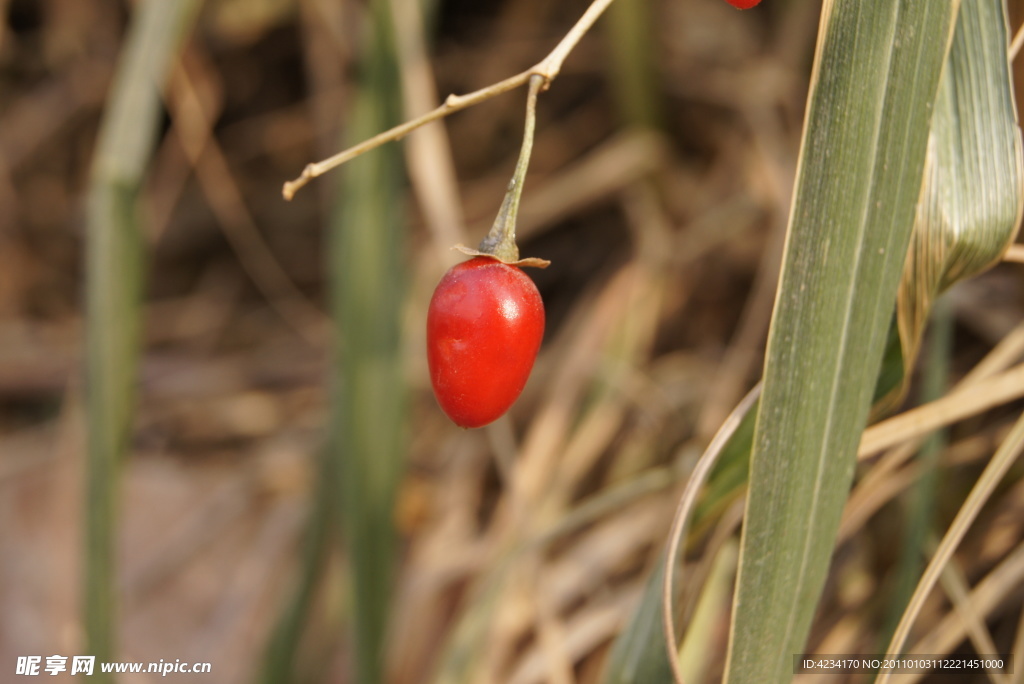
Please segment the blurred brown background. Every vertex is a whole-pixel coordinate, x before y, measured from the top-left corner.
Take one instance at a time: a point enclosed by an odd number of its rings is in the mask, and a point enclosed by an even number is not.
[[[442,178],[440,191],[410,183],[407,323],[411,446],[396,518],[403,541],[392,665],[395,682],[427,681],[439,647],[489,557],[491,515],[504,493],[501,463],[525,437],[548,441],[573,467],[561,475],[547,516],[551,523],[585,496],[696,451],[758,376],[797,152],[820,3],[809,0],[766,0],[757,10],[740,13],[719,0],[652,0],[650,111],[630,112],[608,17],[583,40],[539,105],[538,134],[519,226],[523,253],[553,260],[550,270],[532,272],[548,307],[547,340],[528,388],[508,420],[485,432],[462,432],[433,404],[421,351],[426,302],[446,263],[449,238],[479,241],[496,212],[521,142],[523,91],[514,91],[447,120],[456,185],[443,185],[444,160],[407,154],[421,178]],[[267,637],[293,580],[317,456],[325,435],[327,336],[324,309],[324,224],[335,182],[321,178],[286,204],[279,189],[307,163],[338,150],[366,3],[343,0],[208,0],[165,89],[166,120],[141,201],[149,255],[144,346],[132,455],[124,478],[120,543],[120,658],[211,661],[214,674],[194,681],[252,681]],[[12,681],[16,656],[84,653],[79,622],[84,425],[82,415],[83,201],[97,129],[134,3],[109,0],[0,0],[0,681]],[[614,633],[629,615],[668,526],[675,489],[656,486],[538,559],[579,681],[593,681]],[[539,62],[584,10],[583,0],[441,0],[427,8],[435,99],[480,88]],[[958,359],[970,364],[1022,318],[1021,267],[1005,264],[955,292]],[[339,682],[349,657],[337,581],[325,581],[303,652],[309,671]],[[488,652],[502,681],[546,681],[535,664],[539,632],[512,612],[503,613]],[[430,98],[405,104],[414,113],[437,105]],[[456,221],[447,234],[428,215]],[[588,401],[599,401],[603,413],[582,413]],[[637,125],[648,114],[658,133]],[[562,414],[588,416],[583,426]]]

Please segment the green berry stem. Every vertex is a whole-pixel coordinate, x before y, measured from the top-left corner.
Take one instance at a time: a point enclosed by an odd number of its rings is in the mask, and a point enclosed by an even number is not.
[[[488,234],[481,242],[478,248],[479,252],[492,255],[502,261],[513,262],[519,260],[519,251],[516,242],[516,221],[523,187],[532,151],[535,129],[537,95],[544,85],[545,81],[541,75],[533,74],[529,81],[523,141],[516,167],[497,216]]]

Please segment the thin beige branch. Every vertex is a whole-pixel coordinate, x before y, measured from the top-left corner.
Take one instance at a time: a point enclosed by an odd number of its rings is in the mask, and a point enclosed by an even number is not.
[[[465,241],[465,221],[459,196],[458,180],[447,130],[443,125],[425,127],[409,137],[405,150],[410,181],[439,257],[438,264],[453,265],[456,260],[450,249],[450,245]],[[406,117],[411,117],[435,105],[439,99],[433,71],[429,59],[421,0],[390,0],[391,16],[395,31],[395,42],[403,93],[403,106]]]
[[[1004,261],[1020,263],[1024,263],[1024,244],[1014,244],[1009,247],[1003,257]]]
[[[578,21],[552,51],[541,61],[529,69],[499,82],[465,95],[450,95],[443,104],[429,112],[370,138],[327,159],[307,165],[299,177],[284,184],[282,193],[285,200],[291,200],[297,191],[313,179],[364,153],[389,142],[399,140],[409,133],[427,124],[461,110],[480,103],[528,83],[532,76],[539,75],[545,80],[542,89],[547,88],[560,72],[563,62],[579,41],[613,0],[594,0]]]
[[[532,69],[529,74],[539,74],[545,78],[545,89],[557,76],[565,59],[583,36],[592,26],[613,0],[594,0],[578,21],[548,56]]]
[[[858,452],[858,457],[863,458],[957,421],[1012,401],[1024,396],[1024,363],[1004,372],[950,393],[939,399],[904,412],[870,427],[863,434]]]
[[[1024,26],[1022,26],[1015,35],[1012,41],[1008,52],[1010,61],[1014,61],[1024,43]]]
[[[946,565],[996,487],[1024,449],[1024,414],[1022,414],[979,477],[947,530],[918,583],[889,643],[885,658],[886,662],[901,653],[914,621],[919,614],[929,593]],[[879,672],[876,684],[887,684],[892,673],[892,669],[883,667]]]
[[[746,415],[759,399],[762,385],[758,383],[740,402],[721,426],[701,457],[689,479],[677,506],[669,536],[665,560],[662,590],[662,616],[667,653],[675,684],[684,684],[677,652],[678,648],[674,616],[675,572],[676,558],[686,533],[689,519],[697,500],[697,496],[732,436]]]

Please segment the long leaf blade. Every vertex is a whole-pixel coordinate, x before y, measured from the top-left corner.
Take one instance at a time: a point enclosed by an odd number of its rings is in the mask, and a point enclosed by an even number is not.
[[[137,371],[136,362],[141,322],[142,239],[136,213],[136,200],[156,142],[161,113],[160,90],[180,41],[197,13],[199,0],[168,2],[150,1],[140,3],[130,28],[104,116],[91,171],[87,203],[86,279],[87,305],[87,381],[88,463],[85,525],[84,626],[89,652],[101,660],[114,660],[115,644],[116,585],[115,574],[116,500],[120,469],[129,447]]]
[[[827,570],[842,508],[852,477],[858,440],[868,417],[920,189],[931,112],[956,13],[956,2],[838,0],[825,4],[781,280],[773,317],[755,437],[727,672],[729,683],[789,681],[793,654],[802,651]]]
[[[396,537],[393,511],[405,448],[405,381],[401,360],[401,311],[405,284],[401,154],[396,146],[387,146],[350,162],[341,172],[339,200],[332,220],[329,254],[332,309],[336,344],[334,364],[331,448],[339,481],[341,525],[351,570],[351,601],[356,681],[368,684],[385,681],[385,640],[392,587]],[[357,141],[396,124],[400,117],[399,84],[387,1],[373,0],[372,8],[372,32],[361,59],[359,86],[350,115],[347,136]]]

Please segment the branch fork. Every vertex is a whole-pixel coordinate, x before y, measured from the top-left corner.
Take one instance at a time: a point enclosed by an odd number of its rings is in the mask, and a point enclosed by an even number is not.
[[[546,57],[529,69],[499,82],[465,95],[449,95],[443,104],[427,113],[379,134],[324,160],[308,164],[298,178],[284,183],[282,194],[285,200],[291,200],[298,191],[313,179],[322,175],[346,162],[387,142],[398,140],[420,127],[534,81],[535,77],[539,79],[538,91],[546,90],[560,72],[562,64],[579,41],[614,0],[594,0],[578,21]]]

